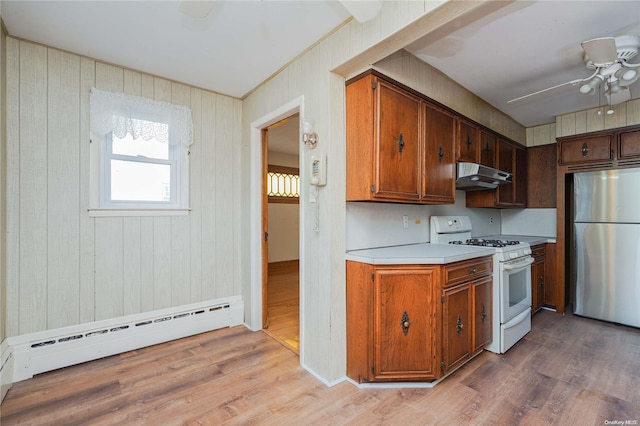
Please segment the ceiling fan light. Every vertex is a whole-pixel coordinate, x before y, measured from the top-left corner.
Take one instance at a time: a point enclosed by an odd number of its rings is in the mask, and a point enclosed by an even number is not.
[[[595,89],[599,84],[602,81],[598,78],[594,78],[589,81],[581,86],[579,90],[580,90],[581,93],[586,94],[593,94],[595,93]]]
[[[627,81],[633,80],[638,74],[639,73],[635,70],[629,69],[624,72],[621,77],[622,80]]]
[[[619,80],[618,83],[621,86],[628,86],[636,82],[640,77],[640,73],[638,70],[631,68],[621,68],[616,74]]]

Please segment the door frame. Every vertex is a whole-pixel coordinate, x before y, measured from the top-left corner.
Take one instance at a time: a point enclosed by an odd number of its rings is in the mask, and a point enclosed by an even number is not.
[[[300,123],[304,115],[304,96],[300,96],[256,120],[250,124],[250,192],[250,291],[248,299],[250,308],[246,312],[248,316],[245,323],[252,331],[262,330],[263,310],[263,277],[263,227],[262,223],[263,213],[263,175],[266,171],[263,166],[262,145],[262,130],[294,114],[299,114],[298,119]],[[305,319],[304,311],[305,302],[305,238],[304,219],[306,212],[307,187],[301,184],[300,190],[299,215],[300,219],[299,234],[299,249],[300,259],[299,263],[300,307],[300,362],[304,363]],[[301,178],[306,175],[305,151],[301,147],[299,158],[299,168]]]

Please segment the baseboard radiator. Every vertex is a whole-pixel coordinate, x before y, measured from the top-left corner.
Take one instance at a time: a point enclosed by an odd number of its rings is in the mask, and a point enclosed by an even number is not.
[[[2,387],[1,400],[12,383],[30,378],[37,374],[181,338],[201,333],[244,323],[244,301],[238,296],[150,312],[30,334],[7,338],[2,343],[0,355],[0,375]]]

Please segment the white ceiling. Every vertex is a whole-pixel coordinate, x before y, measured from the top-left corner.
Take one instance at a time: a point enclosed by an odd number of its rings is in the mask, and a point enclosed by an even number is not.
[[[9,34],[98,59],[241,98],[307,48],[350,17],[339,1],[276,1],[218,1],[209,16],[203,19],[187,18],[178,11],[179,0],[151,1],[1,1],[2,18]],[[526,126],[553,122],[556,115],[598,106],[598,97],[580,94],[577,86],[569,86],[509,105],[505,101],[554,85],[590,75],[582,60],[581,42],[598,37],[640,33],[640,1],[518,1],[437,41],[420,40],[407,47],[409,51],[443,72],[466,88]],[[630,87],[633,98],[640,98],[640,80]]]

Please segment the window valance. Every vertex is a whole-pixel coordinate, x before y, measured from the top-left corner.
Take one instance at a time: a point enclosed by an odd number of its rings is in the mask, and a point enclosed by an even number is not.
[[[92,87],[90,95],[90,126],[93,133],[103,136],[111,132],[119,138],[124,138],[128,133],[135,139],[141,138],[145,140],[155,139],[161,142],[173,145],[181,144],[187,147],[193,143],[193,126],[190,108],[173,104],[130,95],[99,90]]]

